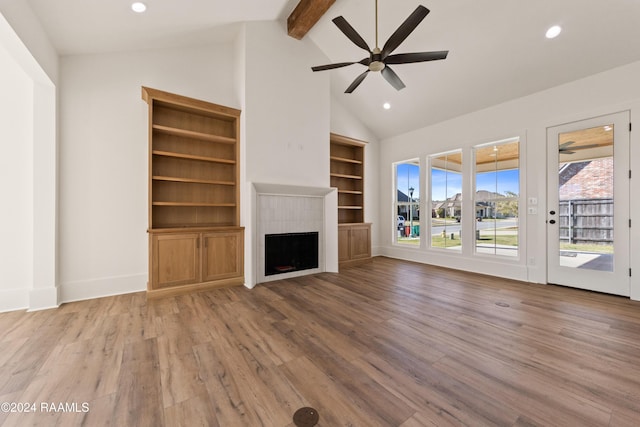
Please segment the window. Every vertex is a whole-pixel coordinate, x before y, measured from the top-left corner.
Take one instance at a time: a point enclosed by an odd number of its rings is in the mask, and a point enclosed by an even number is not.
[[[395,219],[397,232],[396,237],[396,242],[402,244],[413,245],[417,247],[420,243],[420,169],[419,162],[417,159],[395,164],[396,174],[395,175],[396,189],[396,217]]]
[[[518,257],[519,223],[519,202],[520,186],[519,163],[519,141],[516,137],[505,141],[496,142],[475,147],[475,189],[474,200],[476,220],[476,253]]]
[[[431,210],[431,247],[438,248],[443,248],[460,251],[462,247],[461,237],[462,221],[462,154],[461,150],[449,153],[430,156]]]

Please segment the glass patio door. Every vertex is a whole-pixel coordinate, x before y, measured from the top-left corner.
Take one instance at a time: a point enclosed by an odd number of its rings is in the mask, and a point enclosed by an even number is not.
[[[548,282],[595,291],[626,296],[630,295],[629,266],[629,111],[609,115],[549,128],[547,133],[548,155],[547,228]]]

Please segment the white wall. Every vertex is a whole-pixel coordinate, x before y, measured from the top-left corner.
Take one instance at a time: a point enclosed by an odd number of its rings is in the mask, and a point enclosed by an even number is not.
[[[381,197],[380,216],[384,231],[381,237],[384,254],[391,256],[467,270],[541,283],[546,283],[546,166],[546,127],[623,110],[631,110],[632,119],[640,113],[640,62],[631,64],[535,94],[383,141],[380,156],[381,160],[380,169]],[[520,262],[489,261],[485,258],[462,257],[433,250],[414,250],[392,245],[393,213],[392,163],[416,157],[423,159],[432,154],[462,147],[468,154],[473,145],[510,136],[526,134],[525,168],[526,190],[522,197],[537,197],[539,202],[537,215],[528,215],[523,251],[524,257]],[[639,227],[633,227],[632,232],[631,265],[640,265]],[[637,154],[640,143],[640,134],[635,130],[631,136],[632,168],[640,172],[640,158]],[[632,298],[640,298],[640,270],[632,279]],[[640,225],[640,204],[637,197],[631,197],[633,219]],[[637,171],[631,185],[633,194],[637,194],[637,187],[634,183],[640,175]]]
[[[315,45],[307,40],[298,41],[288,36],[281,22],[265,22],[246,23],[246,103],[245,107],[247,156],[246,163],[246,176],[249,181],[327,187],[329,183],[329,135],[330,131],[329,102],[329,76],[311,72],[311,64],[320,56],[324,56]]]
[[[57,83],[58,71],[58,56],[42,27],[38,19],[33,12],[27,1],[21,0],[0,0],[0,13],[10,24],[14,32],[15,32],[26,49],[12,49],[11,54],[21,63],[29,61],[37,62],[37,67],[42,69],[53,83]]]
[[[148,201],[148,129],[147,104],[140,98],[142,85],[237,108],[239,104],[238,94],[234,87],[235,52],[232,43],[191,48],[167,49],[95,55],[70,56],[61,58],[60,77],[60,180],[59,273],[62,302],[147,289],[148,269],[147,205]]]
[[[0,44],[0,67],[2,74],[0,81],[0,150],[0,192],[3,202],[0,211],[0,223],[4,225],[0,229],[0,311],[29,307],[28,292],[33,282],[33,140],[32,136],[33,122],[33,84],[31,80]]]
[[[21,248],[23,243],[32,249],[18,253],[24,262],[17,261],[16,266],[22,269],[19,273],[23,281],[6,286],[19,286],[19,292],[11,297],[3,295],[0,311],[24,308],[35,310],[52,307],[58,305],[58,292],[56,280],[56,197],[57,193],[56,164],[57,137],[56,132],[56,89],[54,83],[57,76],[57,55],[28,6],[25,2],[6,0],[0,2],[0,48],[3,52],[3,79],[6,71],[7,80],[3,82],[8,86],[1,92],[4,103],[10,110],[15,103],[17,111],[10,111],[5,119],[17,114],[22,118],[8,124],[16,134],[26,135],[21,148],[29,151],[27,160],[23,157],[27,152],[16,153],[17,163],[26,167],[19,174],[30,173],[30,178],[15,185],[23,188],[17,203],[12,209],[15,215],[29,221],[29,231],[21,238],[29,240],[16,245]],[[29,91],[22,91],[24,79],[28,79]],[[16,88],[10,87],[10,82],[17,82],[16,76],[20,76]],[[29,203],[19,203],[23,196],[29,198]],[[45,64],[46,72],[40,64]]]
[[[307,39],[299,41],[287,36],[284,22],[247,22],[244,35],[245,73],[244,89],[245,99],[243,109],[245,130],[244,141],[245,164],[244,187],[246,196],[243,200],[245,235],[245,281],[251,288],[255,283],[255,198],[250,196],[249,184],[253,182],[318,187],[329,187],[330,92],[328,74],[312,73],[310,67],[323,55],[316,46]]]

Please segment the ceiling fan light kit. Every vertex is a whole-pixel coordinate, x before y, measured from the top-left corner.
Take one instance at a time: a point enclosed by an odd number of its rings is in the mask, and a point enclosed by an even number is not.
[[[352,93],[362,82],[371,71],[380,72],[384,79],[397,90],[403,89],[405,85],[395,72],[388,65],[402,64],[440,60],[447,58],[448,51],[423,52],[398,54],[391,54],[416,28],[430,12],[426,7],[419,5],[414,11],[396,30],[389,38],[381,50],[378,45],[378,1],[376,0],[376,46],[372,51],[367,43],[347,21],[340,15],[331,21],[357,46],[369,53],[369,57],[356,62],[343,62],[311,67],[313,71],[324,71],[344,67],[358,63],[366,66],[367,70],[358,76],[347,89],[344,93]]]

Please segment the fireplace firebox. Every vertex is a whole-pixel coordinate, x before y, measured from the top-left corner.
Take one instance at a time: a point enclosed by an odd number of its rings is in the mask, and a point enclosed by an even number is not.
[[[303,270],[318,268],[319,264],[319,245],[318,240],[319,236],[319,232],[305,232],[301,233],[265,234],[265,276],[280,274]]]

